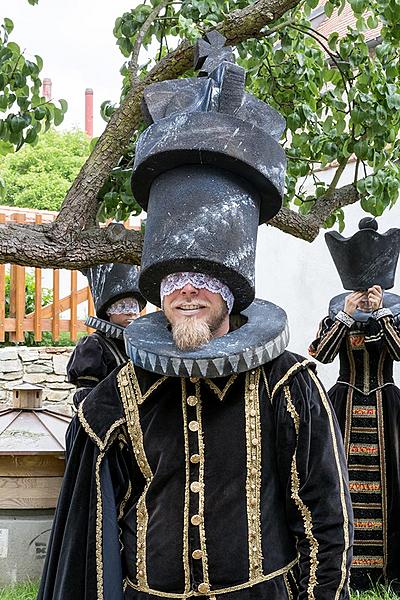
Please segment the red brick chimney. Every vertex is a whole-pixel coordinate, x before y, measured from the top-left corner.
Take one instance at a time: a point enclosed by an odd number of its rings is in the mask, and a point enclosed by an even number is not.
[[[47,99],[45,100],[50,101],[52,97],[52,80],[49,78],[45,78],[43,79],[42,88],[42,95]]]
[[[90,87],[85,90],[85,131],[87,135],[91,138],[93,137],[93,91]]]

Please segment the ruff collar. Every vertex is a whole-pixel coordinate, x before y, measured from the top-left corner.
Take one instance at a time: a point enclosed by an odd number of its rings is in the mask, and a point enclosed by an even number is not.
[[[102,333],[107,337],[115,339],[123,339],[123,334],[125,329],[122,326],[114,324],[109,321],[104,320],[94,316],[88,316],[85,322],[87,326],[96,330]]]
[[[282,354],[288,344],[289,336],[287,317],[283,309],[267,301],[257,299],[237,317],[243,322],[238,328],[221,337],[215,338],[203,347],[190,351],[181,351],[175,345],[166,317],[162,311],[149,314],[134,321],[124,331],[126,352],[134,364],[158,374],[170,376],[216,378],[250,370],[268,362]]]

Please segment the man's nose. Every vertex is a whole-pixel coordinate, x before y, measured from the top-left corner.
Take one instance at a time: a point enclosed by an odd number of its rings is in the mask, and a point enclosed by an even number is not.
[[[188,283],[181,289],[181,294],[185,295],[186,296],[196,296],[198,293],[198,289],[193,286],[192,284]]]

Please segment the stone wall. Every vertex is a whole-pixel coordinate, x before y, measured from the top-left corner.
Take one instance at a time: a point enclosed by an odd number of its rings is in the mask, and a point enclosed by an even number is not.
[[[39,385],[43,387],[43,404],[49,408],[71,415],[72,397],[76,387],[67,382],[66,373],[66,366],[74,347],[40,347],[10,346],[0,348],[0,406],[5,406],[11,404],[13,386],[25,382]]]

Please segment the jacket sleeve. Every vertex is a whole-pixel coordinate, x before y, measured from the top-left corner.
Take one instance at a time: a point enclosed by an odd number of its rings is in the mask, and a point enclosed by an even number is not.
[[[73,398],[74,405],[78,407],[92,389],[108,375],[108,369],[103,347],[98,340],[96,335],[93,334],[80,340],[71,356],[67,366],[67,371],[68,381],[74,384],[78,389]]]
[[[288,524],[296,540],[299,557],[299,591],[298,600],[349,600],[348,577],[352,555],[353,521],[345,458],[340,431],[329,400],[313,369],[309,368],[299,372],[276,392],[272,399],[277,420],[277,453],[281,480],[285,491]]]
[[[106,377],[108,373],[103,348],[96,336],[97,335],[93,334],[80,340],[71,356],[67,366],[67,371],[68,381],[78,387],[93,388]]]
[[[378,321],[382,328],[384,334],[384,338],[389,350],[390,355],[394,361],[400,361],[400,320],[399,316],[394,317],[390,309],[384,308],[378,310],[373,313],[374,318]]]
[[[75,424],[77,430],[74,437],[53,524],[37,600],[96,600],[100,597],[105,600],[123,600],[122,581],[122,572],[117,515],[130,487],[131,453],[116,439],[106,453],[100,452],[98,448],[76,420]]]
[[[320,362],[324,363],[328,363],[332,362],[338,353],[342,342],[345,338],[347,332],[355,321],[352,318],[341,310],[333,321],[330,317],[325,317],[321,323],[318,330],[316,339],[310,345],[308,351],[311,356]]]

